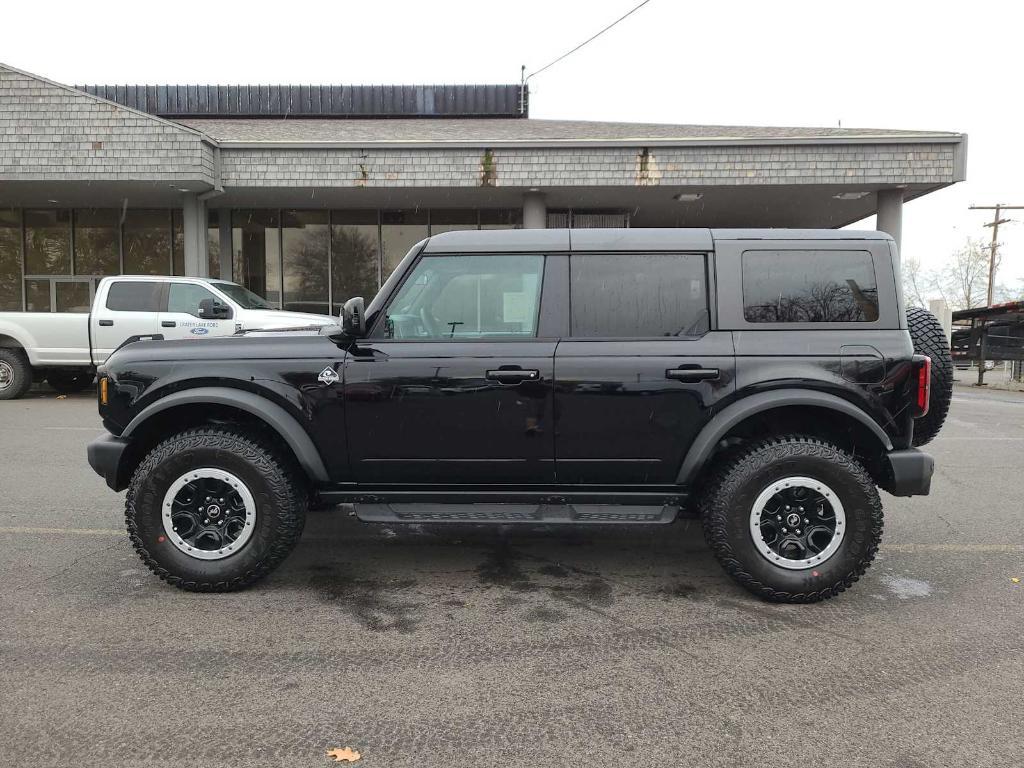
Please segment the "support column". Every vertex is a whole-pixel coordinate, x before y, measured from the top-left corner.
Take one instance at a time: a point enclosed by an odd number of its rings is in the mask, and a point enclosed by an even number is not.
[[[877,193],[877,217],[876,230],[890,234],[895,241],[898,249],[901,253],[902,215],[904,190],[900,188],[880,190]]]
[[[523,204],[523,225],[524,229],[541,229],[547,227],[547,211],[545,199],[543,194],[538,192],[529,192],[524,195]]]
[[[205,200],[201,200],[197,194],[186,194],[183,203],[184,259],[185,275],[195,277],[208,277],[207,228],[207,208]]]
[[[220,209],[218,213],[219,259],[220,278],[227,281],[233,280],[233,249],[231,217],[232,213],[230,209]]]

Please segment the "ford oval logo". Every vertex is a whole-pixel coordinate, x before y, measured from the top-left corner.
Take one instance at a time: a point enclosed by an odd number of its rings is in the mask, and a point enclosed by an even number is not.
[[[209,329],[202,327],[196,327],[191,329],[191,334],[200,336],[209,334]]]

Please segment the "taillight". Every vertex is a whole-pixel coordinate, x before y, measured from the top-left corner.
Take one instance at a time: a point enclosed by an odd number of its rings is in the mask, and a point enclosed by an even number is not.
[[[927,414],[929,409],[930,403],[931,370],[932,362],[931,358],[926,356],[915,356],[917,365],[916,410],[915,417],[919,418]]]

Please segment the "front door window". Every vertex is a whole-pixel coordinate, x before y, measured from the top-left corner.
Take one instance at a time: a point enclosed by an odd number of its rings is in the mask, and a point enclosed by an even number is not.
[[[536,333],[544,259],[543,255],[469,255],[465,256],[427,256],[419,262],[390,305],[379,336],[387,338],[421,341],[435,339],[460,340],[534,337]]]

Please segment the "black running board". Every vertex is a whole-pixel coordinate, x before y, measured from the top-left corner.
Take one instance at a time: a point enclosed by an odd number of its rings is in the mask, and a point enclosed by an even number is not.
[[[630,506],[591,504],[511,504],[490,503],[468,504],[410,503],[355,503],[354,507],[357,518],[364,522],[387,523],[500,523],[555,524],[668,524],[675,520],[681,509],[675,505],[641,505]]]

